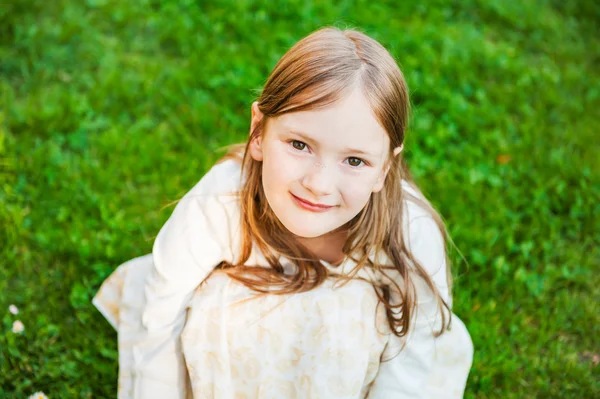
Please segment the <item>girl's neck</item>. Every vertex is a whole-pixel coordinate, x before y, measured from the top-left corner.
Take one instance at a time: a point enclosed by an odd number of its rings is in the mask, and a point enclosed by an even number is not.
[[[347,237],[347,231],[344,229],[342,230],[330,232],[318,237],[309,238],[297,237],[298,241],[317,256],[318,258],[327,262],[335,266],[340,265],[346,255],[342,251],[344,245]]]

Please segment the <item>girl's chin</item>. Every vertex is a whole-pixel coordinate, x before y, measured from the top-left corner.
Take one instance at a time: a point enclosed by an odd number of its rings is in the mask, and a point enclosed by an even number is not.
[[[320,230],[303,228],[303,227],[296,224],[285,225],[285,227],[294,235],[300,238],[304,238],[306,239],[319,237],[323,235],[328,233],[328,231],[324,231]]]
[[[290,230],[294,235],[300,238],[308,239],[313,238],[317,238],[327,233],[325,232],[320,232],[301,230]]]

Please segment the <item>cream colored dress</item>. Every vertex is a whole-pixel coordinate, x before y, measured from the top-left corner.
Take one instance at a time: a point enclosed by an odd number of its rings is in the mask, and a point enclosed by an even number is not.
[[[333,278],[311,291],[299,294],[256,296],[251,290],[212,269],[222,260],[235,262],[239,245],[239,202],[233,193],[240,187],[240,166],[233,160],[216,166],[182,199],[156,239],[152,253],[132,260],[120,266],[103,284],[93,302],[118,332],[119,364],[118,398],[205,398],[226,399],[283,398],[462,398],[472,360],[473,346],[464,324],[454,314],[451,330],[435,339],[431,332],[440,326],[440,317],[434,300],[425,286],[417,281],[418,311],[409,337],[401,339],[390,333],[382,306],[377,306],[377,298],[370,283],[357,279],[341,286]],[[412,253],[428,271],[446,300],[451,303],[446,282],[446,268],[441,237],[434,222],[421,208],[407,201],[404,227]],[[334,273],[349,273],[356,264],[348,259],[337,267],[321,262]],[[268,266],[265,258],[255,250],[246,264]],[[378,277],[371,271],[364,269],[357,275],[372,281]],[[294,273],[294,264],[281,258],[286,273]]]

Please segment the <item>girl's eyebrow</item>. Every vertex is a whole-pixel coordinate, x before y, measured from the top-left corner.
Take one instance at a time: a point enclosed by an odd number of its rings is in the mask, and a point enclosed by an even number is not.
[[[367,156],[375,157],[375,154],[372,153],[364,150],[359,149],[345,148],[342,152],[344,153],[359,154]],[[313,144],[317,143],[315,140],[306,134],[298,131],[293,130],[289,130],[289,133],[291,133],[300,137],[307,142],[311,144]]]

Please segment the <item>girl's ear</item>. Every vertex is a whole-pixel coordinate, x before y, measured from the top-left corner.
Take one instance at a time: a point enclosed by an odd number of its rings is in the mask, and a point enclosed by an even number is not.
[[[250,154],[254,160],[259,161],[263,161],[262,142],[262,134],[258,134],[254,139],[251,139],[250,146]],[[258,102],[254,101],[251,107],[251,119],[250,136],[262,119],[264,115],[258,108]]]
[[[390,165],[389,165],[385,167],[385,168],[380,174],[377,179],[375,184],[373,187],[372,192],[374,193],[378,192],[382,190],[384,185],[385,179],[389,171],[390,167]]]
[[[390,161],[378,178],[372,190],[373,193],[381,191],[383,189],[384,183],[388,173],[391,166],[391,161]],[[393,153],[394,158],[396,156],[401,152],[403,148],[403,144],[398,147],[394,148]]]
[[[250,135],[262,119],[264,115],[263,114],[260,110],[258,106],[258,102],[256,101],[252,103],[251,108],[251,120]]]
[[[393,151],[393,155],[394,157],[398,155],[403,149],[403,144],[399,145],[401,146],[395,148]]]

